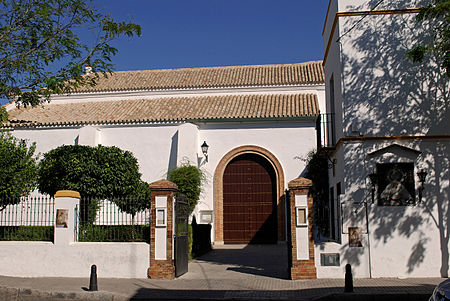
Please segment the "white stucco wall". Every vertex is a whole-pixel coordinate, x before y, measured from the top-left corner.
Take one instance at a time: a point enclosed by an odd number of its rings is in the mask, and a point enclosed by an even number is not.
[[[146,278],[150,260],[149,244],[143,243],[74,243],[67,246],[57,246],[50,242],[0,242],[0,253],[3,254],[0,258],[0,275],[6,276],[23,277],[82,277],[86,278],[90,276],[91,265],[95,264],[97,267],[97,276],[100,278]]]
[[[143,180],[150,183],[167,177],[167,171],[172,167],[176,167],[177,161],[178,128],[179,124],[168,124],[166,125],[147,125],[137,126],[133,125],[127,126],[114,126],[102,127],[102,140],[104,146],[116,146],[124,150],[131,151],[138,160],[140,170]]]
[[[362,248],[348,246],[348,234],[341,234],[337,242],[320,243],[316,245],[316,261],[319,277],[344,277],[345,264],[351,263],[355,277],[413,277],[448,276],[449,247],[448,236],[449,230],[447,221],[449,197],[449,156],[448,127],[450,115],[448,111],[449,87],[448,79],[443,79],[432,59],[421,64],[415,64],[408,60],[406,52],[419,41],[423,41],[430,30],[415,21],[416,13],[388,14],[357,14],[363,11],[391,9],[408,9],[422,7],[431,1],[385,1],[374,7],[377,2],[366,0],[331,0],[324,30],[324,47],[328,51],[325,62],[327,101],[327,112],[331,112],[329,79],[334,76],[337,140],[342,137],[362,136],[366,137],[377,136],[380,140],[352,141],[342,142],[330,156],[330,160],[336,159],[335,174],[329,169],[330,187],[334,187],[335,196],[343,206],[342,214],[343,222],[339,221],[340,233],[346,233],[349,226],[357,226],[367,231],[365,207],[361,205],[356,216],[351,212],[357,208],[354,202],[368,201],[369,234],[363,234]],[[422,168],[429,172],[425,187],[423,205],[391,208],[372,205],[367,175],[375,171],[376,163],[392,163],[396,162],[414,162],[414,174]],[[339,267],[320,267],[320,253],[340,253],[341,262]],[[378,157],[372,157],[367,154],[395,143],[416,150],[421,153],[396,151],[384,153]],[[406,139],[407,136],[434,136],[434,139]],[[340,181],[344,193],[337,197],[336,186]],[[387,136],[403,136],[401,140],[383,139]],[[419,180],[415,175],[416,195]],[[335,30],[330,32],[336,19]],[[346,13],[337,16],[340,11]]]
[[[343,130],[346,136],[352,136],[352,128],[358,129],[360,134],[366,136],[436,135],[448,133],[449,116],[447,100],[450,96],[448,78],[443,78],[436,66],[436,61],[427,56],[426,61],[420,64],[411,62],[407,56],[407,51],[414,45],[428,41],[428,34],[432,30],[417,22],[415,13],[401,14],[367,15],[362,22],[358,23],[362,16],[345,16],[339,17],[339,40],[341,51],[339,57],[342,67],[342,84]],[[405,8],[411,7],[405,4]]]
[[[362,247],[348,247],[348,234],[342,234],[340,243],[324,243],[316,245],[316,259],[319,278],[335,277],[343,277],[345,264],[350,263],[356,277],[440,277],[449,273],[449,250],[450,246],[448,238],[449,231],[447,217],[449,213],[450,191],[450,179],[449,166],[450,141],[429,140],[419,140],[403,141],[401,145],[420,152],[420,154],[395,148],[375,157],[368,154],[387,146],[392,145],[393,141],[350,143],[346,143],[342,148],[345,155],[343,174],[345,179],[343,188],[345,192],[341,197],[343,218],[342,231],[347,232],[349,226],[361,227],[363,231]],[[422,168],[428,172],[423,191],[423,203],[415,206],[386,207],[371,203],[371,196],[367,178],[368,174],[373,172],[377,163],[393,163],[396,162],[412,162],[415,167],[414,174]],[[340,267],[320,267],[320,253],[340,253],[341,263]],[[359,206],[352,203],[368,201],[369,234],[364,234],[367,230],[365,208],[363,204]],[[415,174],[416,196],[417,201],[419,181]],[[352,213],[359,207],[357,216]]]
[[[54,128],[48,128],[26,129],[15,129],[12,133],[15,137],[21,139],[25,139],[29,143],[36,142],[36,154],[42,155],[50,150],[62,145],[74,145],[79,134],[80,127],[72,127],[62,128],[56,127]]]
[[[315,120],[292,122],[238,122],[234,123],[178,124],[118,125],[98,126],[94,129],[90,127],[89,131],[100,135],[96,139],[106,146],[115,146],[132,152],[138,161],[143,180],[150,183],[167,177],[167,171],[174,167],[186,157],[193,163],[198,163],[206,175],[206,180],[200,200],[194,214],[198,215],[198,210],[214,210],[213,177],[218,164],[225,154],[235,148],[246,145],[253,145],[261,147],[272,153],[278,160],[282,166],[285,178],[284,189],[289,181],[302,175],[305,168],[305,162],[301,159],[306,157],[308,152],[316,148]],[[13,132],[16,137],[28,139],[37,142],[37,148],[41,153],[65,144],[76,144],[75,140],[85,129],[75,128],[69,129],[51,129],[25,130],[17,129]],[[200,146],[205,140],[209,146],[208,163],[204,160]]]
[[[361,135],[368,136],[433,135],[447,134],[449,121],[448,104],[445,100],[450,98],[448,78],[444,79],[435,67],[437,63],[429,56],[423,64],[412,63],[407,57],[407,51],[415,44],[428,42],[427,34],[432,30],[415,21],[416,13],[406,13],[366,15],[357,14],[336,16],[340,13],[368,11],[374,6],[373,1],[364,0],[356,1],[339,0],[331,1],[324,29],[323,40],[326,51],[325,64],[325,76],[327,99],[327,112],[331,112],[330,101],[330,77],[334,76],[335,105],[337,137]],[[408,9],[421,7],[430,2],[426,0],[408,1],[382,2],[375,10],[392,9]],[[337,25],[331,33],[335,19]]]
[[[229,152],[235,148],[246,145],[252,145],[261,147],[274,154],[282,166],[285,177],[285,188],[289,181],[298,177],[304,172],[305,166],[305,162],[300,159],[306,157],[307,153],[316,147],[316,138],[315,134],[314,123],[292,123],[272,122],[274,123],[234,124],[206,124],[200,125],[200,130],[199,141],[206,141],[209,146],[209,161],[200,167],[207,173],[208,182],[204,187],[201,201],[198,206],[200,210],[213,210],[213,179],[215,171],[221,159]]]

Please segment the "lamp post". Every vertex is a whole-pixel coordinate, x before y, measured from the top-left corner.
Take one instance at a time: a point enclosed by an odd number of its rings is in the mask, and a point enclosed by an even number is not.
[[[205,140],[201,146],[202,152],[205,157],[206,162],[208,162],[208,150],[209,146],[207,144]]]
[[[423,202],[422,201],[422,193],[424,189],[424,184],[427,174],[427,172],[423,169],[416,173],[419,178],[420,185],[418,189],[419,193],[419,203]]]

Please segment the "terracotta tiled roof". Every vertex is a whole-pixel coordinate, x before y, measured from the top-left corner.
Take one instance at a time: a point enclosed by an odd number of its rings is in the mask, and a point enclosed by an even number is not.
[[[173,69],[157,70],[127,71],[117,71],[105,78],[101,75],[96,86],[92,87],[79,88],[77,92],[123,91],[126,90],[146,90],[169,89],[201,88],[251,86],[285,85],[308,84],[324,83],[324,73],[322,65],[322,61],[313,61],[309,62],[295,64],[261,65],[237,66]]]
[[[144,99],[86,102],[59,104],[52,103],[32,108],[33,107],[15,109],[9,112],[11,125],[59,125],[82,124],[125,123],[148,122],[191,121],[197,120],[202,121],[249,119],[257,120],[298,118],[316,116],[319,112],[317,97],[315,94],[282,94],[270,95],[238,95],[194,97]]]

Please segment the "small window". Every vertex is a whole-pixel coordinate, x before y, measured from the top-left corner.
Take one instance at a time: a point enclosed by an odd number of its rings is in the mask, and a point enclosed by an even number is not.
[[[166,208],[156,208],[156,227],[165,227],[166,225]]]
[[[296,216],[297,226],[307,226],[307,208],[303,207],[296,207]]]
[[[387,163],[385,164],[377,164],[378,186],[378,206],[403,206],[410,205],[415,203],[414,163]]]

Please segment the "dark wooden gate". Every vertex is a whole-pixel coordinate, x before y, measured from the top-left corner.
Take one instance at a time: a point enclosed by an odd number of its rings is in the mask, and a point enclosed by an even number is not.
[[[224,243],[230,244],[243,243],[276,243],[277,239],[276,196],[276,178],[274,170],[270,163],[265,159],[255,154],[244,154],[233,159],[228,165],[225,170],[223,178],[223,189]]]
[[[174,236],[175,262],[175,277],[181,276],[188,271],[188,226],[189,206],[187,200],[185,196],[181,194],[177,194],[176,198],[175,207],[175,232]]]

